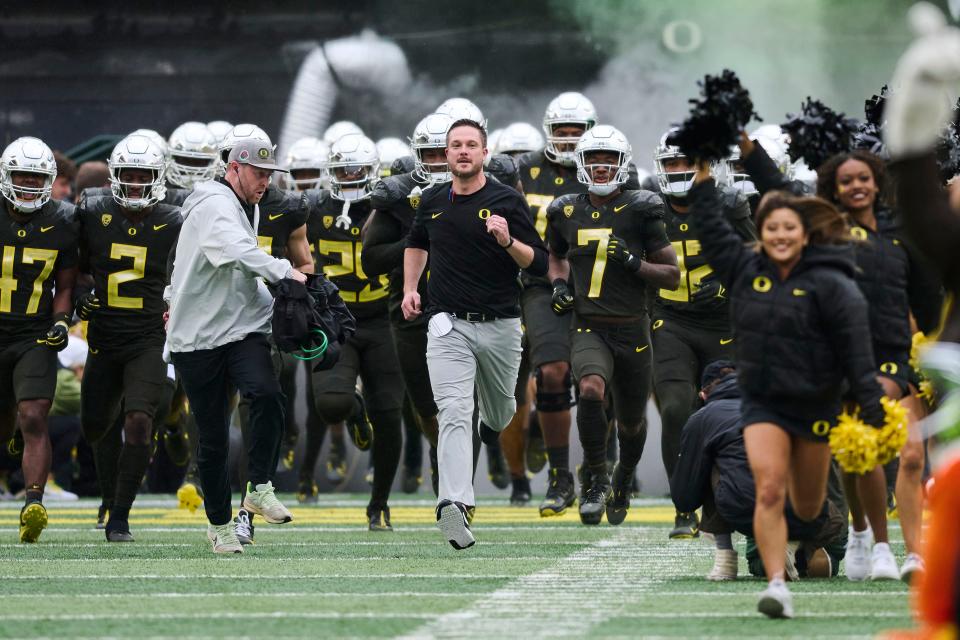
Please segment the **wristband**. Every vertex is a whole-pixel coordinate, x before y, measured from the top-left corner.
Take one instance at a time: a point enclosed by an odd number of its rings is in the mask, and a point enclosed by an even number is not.
[[[509,241],[507,245],[503,245],[503,248],[506,249],[510,248],[514,243],[514,238],[511,236]]]
[[[52,318],[54,324],[62,323],[69,328],[70,322],[72,318],[72,312],[61,312],[59,313],[55,313]]]

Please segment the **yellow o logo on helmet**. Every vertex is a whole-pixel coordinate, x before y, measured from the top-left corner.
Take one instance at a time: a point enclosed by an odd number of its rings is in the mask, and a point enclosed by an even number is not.
[[[815,422],[812,426],[812,430],[814,434],[818,436],[822,436],[826,435],[829,431],[831,426],[829,422],[825,420],[820,420]]]
[[[763,276],[757,276],[753,281],[753,289],[758,292],[765,293],[769,291],[772,287],[772,282],[769,277]]]

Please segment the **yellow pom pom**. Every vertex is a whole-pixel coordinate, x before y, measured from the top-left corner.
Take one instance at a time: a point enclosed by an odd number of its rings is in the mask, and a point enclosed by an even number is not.
[[[909,361],[910,366],[916,371],[920,370],[919,360],[920,354],[924,348],[933,342],[922,333],[919,331],[913,334]]]
[[[877,432],[878,463],[882,465],[887,463],[897,456],[907,440],[908,432],[907,428],[908,416],[908,409],[898,400],[886,397],[881,399],[885,414],[883,427]]]
[[[835,458],[842,469],[849,473],[863,474],[878,466],[878,456],[877,430],[867,425],[855,415],[844,412],[839,416],[837,425],[829,432],[829,446]]]
[[[919,384],[919,389],[918,398],[924,400],[927,404],[932,406],[935,401],[935,391],[933,383],[927,379],[922,379]]]

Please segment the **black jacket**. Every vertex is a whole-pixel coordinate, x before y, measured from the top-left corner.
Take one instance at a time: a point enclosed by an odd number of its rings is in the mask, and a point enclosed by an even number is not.
[[[721,213],[713,180],[694,185],[690,192],[691,213],[697,218],[701,244],[710,264],[730,294],[738,377],[744,395],[786,415],[811,423],[824,419],[834,423],[841,407],[842,384],[845,377],[862,410],[865,421],[876,426],[882,424],[881,389],[875,378],[875,367],[866,301],[854,281],[853,258],[849,246],[812,245],[804,249],[802,258],[783,282],[776,268],[763,253],[745,245]]]

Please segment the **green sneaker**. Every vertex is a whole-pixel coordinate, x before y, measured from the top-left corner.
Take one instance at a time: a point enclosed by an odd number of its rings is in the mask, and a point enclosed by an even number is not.
[[[259,484],[254,488],[249,481],[247,485],[247,492],[242,505],[244,509],[263,517],[265,521],[271,524],[282,524],[292,521],[292,515],[275,496],[275,491],[271,481],[266,483]]]
[[[226,524],[217,526],[212,525],[208,525],[207,536],[212,545],[212,549],[214,553],[223,554],[237,554],[243,552],[243,548],[237,537],[235,529],[235,523],[232,521]]]

